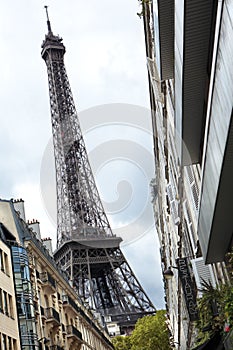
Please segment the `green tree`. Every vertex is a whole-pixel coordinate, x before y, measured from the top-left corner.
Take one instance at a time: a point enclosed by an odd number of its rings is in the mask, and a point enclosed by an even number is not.
[[[130,336],[115,336],[117,337],[113,338],[113,344],[116,350],[130,350],[131,348],[131,341]]]
[[[166,321],[166,310],[160,310],[154,315],[150,316],[146,316],[138,320],[135,327],[134,331],[130,337],[131,343],[131,350],[166,350],[171,349],[169,342],[169,335],[167,326]]]

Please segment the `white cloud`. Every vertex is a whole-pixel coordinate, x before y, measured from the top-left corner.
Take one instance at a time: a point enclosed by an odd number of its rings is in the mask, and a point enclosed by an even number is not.
[[[160,265],[160,255],[158,247],[158,241],[154,230],[150,230],[149,232],[139,239],[134,242],[122,247],[123,251],[127,257],[128,262],[131,264],[134,271],[140,282],[144,281],[143,282],[143,287],[148,295],[151,299],[155,306],[159,309],[164,308],[164,290],[162,284],[162,277]]]

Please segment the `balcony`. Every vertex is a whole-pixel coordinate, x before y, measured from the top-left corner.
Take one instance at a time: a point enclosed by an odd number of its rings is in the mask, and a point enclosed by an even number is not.
[[[42,272],[44,273],[40,273],[40,279],[43,283],[42,286],[46,294],[52,294],[56,292],[56,282],[52,276],[47,272]]]
[[[49,347],[49,350],[63,350],[65,349],[61,346],[57,345],[53,345]]]
[[[45,309],[41,306],[40,305],[40,310],[41,316],[42,318],[46,318],[45,311]]]
[[[79,349],[80,348],[83,341],[82,340],[82,333],[76,328],[72,325],[68,325],[66,328],[67,332],[67,339],[73,341],[71,342],[75,341],[78,347],[79,344],[79,348],[76,349]]]
[[[56,328],[60,326],[60,319],[59,314],[54,308],[50,307],[45,309],[46,323],[52,328]]]
[[[66,334],[66,329],[64,324],[62,322],[61,326],[62,332],[64,334]]]
[[[34,301],[33,303],[34,307],[34,310],[36,314],[39,314],[39,310],[38,303]]]
[[[72,311],[75,315],[78,313],[80,313],[80,309],[79,307],[72,298],[67,295],[63,295],[62,297],[63,305],[64,309]]]

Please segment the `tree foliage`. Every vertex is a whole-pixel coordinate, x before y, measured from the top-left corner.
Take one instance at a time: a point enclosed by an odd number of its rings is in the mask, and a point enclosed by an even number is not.
[[[113,343],[116,350],[130,350],[131,348],[131,341],[130,336],[115,336],[117,337],[113,338]]]
[[[199,318],[196,325],[198,332],[198,339],[197,344],[200,344],[211,337],[217,332],[226,333],[233,327],[233,281],[232,277],[233,265],[233,251],[228,254],[228,258],[229,264],[228,268],[230,272],[230,280],[226,283],[220,283],[214,288],[211,283],[203,281],[202,286],[202,297],[198,301],[198,306]]]
[[[167,326],[166,322],[165,310],[160,310],[154,315],[150,316],[146,316],[138,320],[135,326],[135,328],[131,336],[122,337],[120,336],[114,338],[113,342],[116,350],[167,350],[171,349],[169,342],[169,335]]]
[[[166,322],[166,315],[165,317],[166,312],[163,310],[158,310],[156,315],[150,316],[146,316],[138,320],[136,324],[135,328],[131,336],[132,350],[155,350],[153,349],[162,350],[166,350],[170,349],[169,340],[169,335],[167,326]]]

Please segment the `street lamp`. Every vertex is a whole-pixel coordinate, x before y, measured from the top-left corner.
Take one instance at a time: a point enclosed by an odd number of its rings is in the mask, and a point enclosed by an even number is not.
[[[172,268],[178,269],[178,267],[173,266],[169,266],[163,273],[164,278],[167,280],[173,279],[172,278],[174,275],[173,270],[172,272]]]
[[[173,339],[172,342],[170,344],[172,348],[177,348],[177,345],[179,350],[180,348],[180,315],[180,299],[178,294],[178,342],[175,342]],[[163,275],[164,277],[167,281],[172,279],[174,275],[173,270],[172,272],[173,267],[174,269],[178,269],[178,267],[174,266],[169,266],[165,271],[164,269]]]

